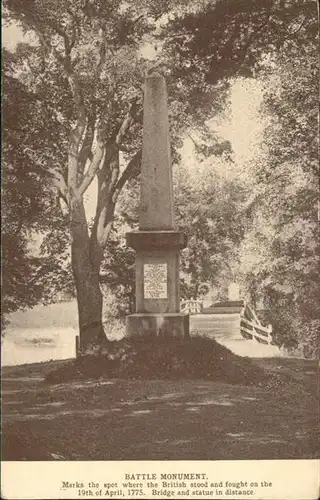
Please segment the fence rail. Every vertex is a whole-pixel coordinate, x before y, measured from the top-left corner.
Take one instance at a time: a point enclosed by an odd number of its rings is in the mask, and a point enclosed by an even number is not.
[[[245,303],[240,313],[240,332],[243,337],[247,339],[254,339],[261,343],[268,344],[272,344],[272,326],[270,325],[266,327],[262,325],[254,309],[249,304]],[[181,311],[192,315],[201,314],[203,310],[203,302],[198,299],[190,299],[188,300],[182,300],[180,307]],[[227,307],[224,307],[224,313],[228,312]]]
[[[249,304],[245,303],[243,308],[240,314],[241,319],[240,324],[240,331],[243,337],[257,340],[259,342],[266,344],[272,344],[272,326],[270,325],[266,327],[262,325],[253,308]]]
[[[190,314],[199,314],[202,312],[203,306],[203,302],[200,300],[195,299],[191,299],[189,300],[182,300],[180,304],[180,308],[181,312],[184,312]]]
[[[260,324],[254,323],[246,319],[245,317],[241,316],[240,327],[240,332],[244,338],[251,338],[263,343],[268,344],[272,343],[271,328],[269,327],[264,327]]]

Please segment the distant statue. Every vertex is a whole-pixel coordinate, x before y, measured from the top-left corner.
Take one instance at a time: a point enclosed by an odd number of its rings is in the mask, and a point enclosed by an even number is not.
[[[228,297],[229,301],[235,301],[239,300],[240,296],[240,288],[238,284],[239,283],[231,282],[228,288]]]

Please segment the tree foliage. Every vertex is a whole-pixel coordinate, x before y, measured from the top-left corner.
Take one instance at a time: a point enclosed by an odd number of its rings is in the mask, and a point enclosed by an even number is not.
[[[229,281],[233,281],[233,272],[237,265],[238,253],[238,248],[244,232],[241,215],[245,198],[245,193],[241,184],[235,179],[229,179],[216,169],[217,160],[212,157],[205,161],[201,169],[187,172],[183,170],[179,173],[176,189],[176,199],[177,225],[188,237],[188,245],[181,255],[182,285],[182,297],[187,298],[198,298],[206,293],[208,284],[218,289]]]
[[[320,310],[319,306],[320,288],[319,262],[320,252],[318,233],[319,180],[318,161],[318,93],[319,71],[316,40],[314,26],[310,25],[310,32],[304,43],[287,49],[286,57],[274,59],[272,75],[267,77],[263,111],[267,121],[262,152],[256,163],[256,183],[255,194],[249,208],[249,227],[243,247],[242,267],[247,290],[252,297],[263,296],[269,315],[269,321],[274,324],[274,335],[277,342],[289,346],[306,346],[314,355],[319,344]]]
[[[228,79],[238,77],[257,77],[263,68],[267,59],[281,52],[284,46],[290,47],[297,44],[297,39],[301,40],[311,36],[310,23],[314,24],[316,16],[316,3],[312,0],[218,0],[193,4],[195,8],[179,12],[168,24],[163,32],[165,54],[172,62],[171,76],[175,86],[184,89],[188,102],[188,115],[194,119],[195,113],[203,122],[203,111],[223,103],[222,96],[223,87]],[[205,101],[206,105],[199,107],[199,100]]]
[[[53,298],[55,290],[49,277],[49,269],[54,268],[52,274],[58,277],[62,271],[57,258],[53,263],[50,259],[42,258],[33,250],[31,242],[43,231],[48,231],[52,223],[59,215],[55,194],[50,185],[50,180],[42,166],[59,157],[59,151],[55,150],[56,122],[49,119],[40,96],[30,90],[14,76],[14,68],[15,57],[4,49],[3,56],[4,83],[3,87],[5,95],[2,108],[3,117],[6,124],[3,130],[2,164],[3,168],[2,183],[2,229],[3,295],[2,308],[4,314],[26,307],[31,307],[41,300],[47,301]]]

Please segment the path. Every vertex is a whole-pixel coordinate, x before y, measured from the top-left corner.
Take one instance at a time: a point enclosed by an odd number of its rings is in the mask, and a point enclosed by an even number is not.
[[[199,314],[190,316],[190,327],[193,332],[213,338],[218,342],[228,348],[237,355],[250,357],[254,358],[259,357],[280,357],[280,352],[277,346],[262,344],[255,340],[250,340],[244,339],[240,333],[240,313],[232,313],[228,314],[224,313],[222,314]]]

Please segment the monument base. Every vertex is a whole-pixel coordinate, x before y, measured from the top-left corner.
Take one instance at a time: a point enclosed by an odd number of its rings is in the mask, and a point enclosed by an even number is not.
[[[185,338],[189,337],[189,315],[178,313],[136,313],[126,317],[126,330],[127,336],[145,336],[171,338],[173,337],[178,338]]]

